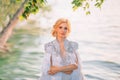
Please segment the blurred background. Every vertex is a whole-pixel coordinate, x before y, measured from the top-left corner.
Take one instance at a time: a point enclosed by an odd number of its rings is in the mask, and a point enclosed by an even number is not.
[[[0,54],[0,80],[36,80],[40,77],[41,73],[41,63],[43,58],[44,52],[44,44],[54,39],[51,34],[51,31],[52,27],[57,19],[62,18],[66,18],[70,20],[71,24],[71,32],[69,36],[68,37],[69,40],[75,41],[79,43],[79,53],[82,60],[82,64],[83,68],[82,70],[87,80],[120,80],[120,4],[120,0],[105,0],[101,8],[102,9],[95,8],[93,5],[90,9],[91,14],[90,15],[86,15],[84,10],[80,8],[74,11],[73,11],[71,2],[73,1],[71,0],[47,0],[47,7],[42,10],[40,10],[35,14],[30,14],[30,16],[26,19],[28,20],[19,20],[15,26],[11,36],[6,45],[8,46],[8,50],[7,52],[1,51]],[[20,5],[19,3],[15,5],[11,4],[10,9],[3,5],[8,4],[10,4],[9,1],[5,0],[0,0],[0,14],[2,17],[0,16],[0,31],[2,31],[2,26],[4,26],[8,23],[9,19],[9,17],[8,17],[4,19],[4,15],[8,15],[9,13],[13,14],[17,10]],[[6,1],[8,2],[3,2]]]

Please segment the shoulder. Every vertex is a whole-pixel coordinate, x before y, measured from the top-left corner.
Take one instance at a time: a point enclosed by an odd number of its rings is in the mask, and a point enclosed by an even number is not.
[[[48,52],[52,50],[53,50],[53,42],[55,41],[51,41],[49,42],[44,44],[45,51],[49,51]]]
[[[77,42],[73,41],[69,41],[71,46],[72,46],[73,49],[77,50],[79,46],[79,44]]]
[[[53,45],[53,41],[51,41],[47,43],[46,42],[44,46],[47,47],[52,46]]]

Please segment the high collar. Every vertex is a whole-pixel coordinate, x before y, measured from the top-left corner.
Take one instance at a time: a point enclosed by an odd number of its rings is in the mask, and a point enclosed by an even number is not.
[[[60,53],[60,47],[59,43],[57,39],[55,39],[54,42],[55,51],[59,53]],[[69,39],[68,41],[65,37],[64,41],[64,45],[66,52],[68,50],[69,44]]]

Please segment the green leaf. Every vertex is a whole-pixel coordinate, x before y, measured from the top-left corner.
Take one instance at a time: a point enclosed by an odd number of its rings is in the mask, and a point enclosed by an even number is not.
[[[85,5],[87,9],[88,7],[89,9],[89,3],[87,1]]]
[[[89,10],[88,12],[87,10],[86,15],[90,15],[91,14]]]
[[[101,6],[100,3],[96,3],[95,6],[99,8]]]
[[[83,7],[84,10],[86,10],[86,7]]]

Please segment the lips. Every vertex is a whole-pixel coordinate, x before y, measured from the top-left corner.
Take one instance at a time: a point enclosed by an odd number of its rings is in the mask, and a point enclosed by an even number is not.
[[[63,35],[65,35],[65,33],[60,33]]]

